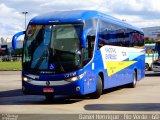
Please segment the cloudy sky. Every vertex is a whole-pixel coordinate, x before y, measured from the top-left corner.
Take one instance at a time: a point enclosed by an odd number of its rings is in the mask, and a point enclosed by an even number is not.
[[[98,10],[115,17],[120,19],[124,19],[129,23],[136,26],[141,28],[144,27],[160,26],[160,0],[0,0],[0,37],[7,37],[11,38],[16,32],[24,30],[24,15],[21,13],[24,11],[28,11],[27,18],[27,22],[33,17],[43,13],[46,13],[51,11],[62,10],[68,10],[85,9],[89,9]]]

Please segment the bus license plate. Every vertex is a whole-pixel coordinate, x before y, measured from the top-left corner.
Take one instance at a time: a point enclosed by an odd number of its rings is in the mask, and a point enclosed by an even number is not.
[[[43,88],[43,92],[46,93],[50,93],[54,92],[54,89],[52,88]]]

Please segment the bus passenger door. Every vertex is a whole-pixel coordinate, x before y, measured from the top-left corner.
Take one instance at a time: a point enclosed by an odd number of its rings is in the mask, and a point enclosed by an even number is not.
[[[84,57],[83,60],[83,66],[85,66],[84,68],[86,72],[86,77],[84,81],[84,94],[94,92],[95,88],[95,76],[94,72],[95,74],[93,58],[94,50],[95,36],[92,36],[88,35],[87,38],[86,48],[83,48]]]

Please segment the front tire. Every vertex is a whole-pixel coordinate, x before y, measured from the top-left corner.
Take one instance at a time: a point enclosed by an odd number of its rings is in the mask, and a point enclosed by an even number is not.
[[[129,84],[130,89],[131,88],[135,88],[137,83],[137,74],[138,73],[134,72],[134,78],[133,82]]]
[[[102,85],[102,80],[100,76],[98,76],[97,84],[96,87],[96,91],[95,92],[91,94],[90,98],[92,99],[96,99],[100,98],[100,97],[102,93],[103,88],[102,87],[103,83]]]

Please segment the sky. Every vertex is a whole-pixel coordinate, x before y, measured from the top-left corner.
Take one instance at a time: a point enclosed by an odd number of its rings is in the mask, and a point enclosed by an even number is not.
[[[21,13],[25,11],[27,11],[28,12],[27,17],[27,23],[28,23],[30,19],[38,15],[53,11],[70,10],[96,10],[105,13],[122,20],[126,20],[126,22],[131,24],[140,28],[158,26],[160,26],[160,0],[0,0],[0,39],[1,37],[8,38],[6,37],[11,38],[16,32],[23,31],[25,27],[25,19],[24,14]]]

